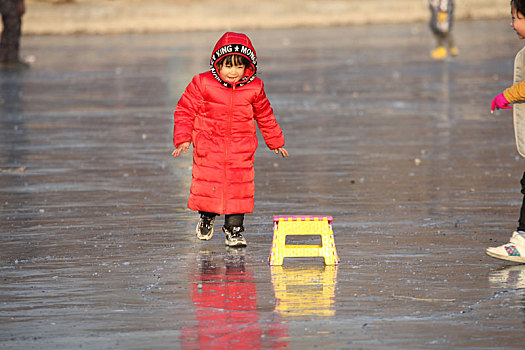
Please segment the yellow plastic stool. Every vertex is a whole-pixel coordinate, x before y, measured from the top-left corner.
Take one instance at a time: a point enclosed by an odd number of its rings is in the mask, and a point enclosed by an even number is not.
[[[285,257],[323,257],[325,265],[337,265],[340,261],[337,255],[332,227],[333,218],[329,216],[273,216],[274,228],[274,232],[272,245],[269,260],[269,265],[282,265]],[[286,235],[314,235],[321,236],[321,245],[286,245]]]

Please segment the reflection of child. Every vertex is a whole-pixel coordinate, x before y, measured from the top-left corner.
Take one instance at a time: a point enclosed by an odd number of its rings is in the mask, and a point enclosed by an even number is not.
[[[265,93],[262,80],[256,77],[257,60],[256,53],[248,37],[244,34],[227,32],[221,37],[213,50],[210,63],[211,67],[210,71],[196,75],[186,89],[178,103],[174,115],[174,144],[176,148],[171,154],[175,157],[186,152],[192,141],[194,146],[192,178],[188,207],[200,213],[200,218],[196,229],[197,237],[202,240],[212,239],[214,218],[220,214],[225,215],[225,223],[223,227],[226,245],[234,247],[246,246],[246,241],[242,235],[244,214],[254,211],[254,155],[257,147],[256,122],[261,132],[267,146],[277,154],[288,157],[288,153],[284,147],[284,138]]]
[[[443,59],[447,57],[447,50],[446,45],[450,54],[454,56],[458,55],[458,50],[454,43],[453,37],[451,33],[453,22],[454,0],[429,0],[429,5],[431,12],[430,27],[433,33],[437,43],[437,47],[429,53],[433,59]]]
[[[235,249],[227,249],[228,253],[220,258],[220,263],[214,259],[212,254],[202,255],[199,272],[191,275],[191,284],[190,291],[195,321],[190,328],[180,330],[180,348],[185,349],[285,349],[289,348],[288,324],[281,322],[269,322],[260,315],[258,307],[257,285],[253,271],[245,267],[244,256],[235,255],[242,251]]]
[[[522,190],[521,191],[524,196],[519,219],[519,224],[517,229],[512,236],[509,243],[496,247],[492,247],[485,249],[488,255],[499,259],[517,262],[525,263],[525,171],[521,181]],[[491,112],[497,108],[504,109],[512,109],[508,104],[525,100],[525,81],[515,84],[498,95],[493,99],[491,107]],[[512,20],[511,25],[521,39],[525,39],[525,0],[511,0],[511,6]]]

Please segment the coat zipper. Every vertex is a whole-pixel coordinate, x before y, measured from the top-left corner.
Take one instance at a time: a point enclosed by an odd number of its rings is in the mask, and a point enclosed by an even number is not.
[[[229,154],[231,141],[231,126],[233,115],[233,98],[235,90],[235,86],[233,83],[230,93],[230,98],[228,118],[226,128],[226,140],[225,154],[223,166],[223,177],[224,181],[222,195],[222,202],[223,210],[226,214],[226,198],[225,193],[227,186],[227,163],[229,158]]]

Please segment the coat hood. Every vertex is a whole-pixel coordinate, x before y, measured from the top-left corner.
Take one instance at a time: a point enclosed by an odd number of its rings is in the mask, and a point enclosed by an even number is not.
[[[217,63],[223,58],[229,55],[234,55],[234,54],[243,56],[249,60],[251,64],[245,70],[245,74],[241,80],[235,86],[242,86],[247,84],[255,79],[257,67],[257,59],[255,50],[249,38],[244,34],[240,33],[226,32],[217,42],[212,53],[210,63],[210,69],[214,77],[223,85],[227,87],[231,87],[231,84],[222,80],[218,74],[219,70]]]

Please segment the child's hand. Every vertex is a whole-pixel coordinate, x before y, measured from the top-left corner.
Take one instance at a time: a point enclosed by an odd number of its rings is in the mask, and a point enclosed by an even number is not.
[[[277,154],[281,154],[283,158],[288,157],[289,157],[289,153],[288,152],[284,147],[281,147],[276,149],[273,151]]]
[[[191,142],[185,142],[181,144],[172,152],[172,154],[175,158],[179,156],[181,152],[184,153],[189,149],[190,143]]]
[[[494,98],[491,105],[491,114],[496,108],[503,109],[512,109],[511,105],[510,107],[509,104],[509,103],[503,94],[504,93],[501,93]]]

